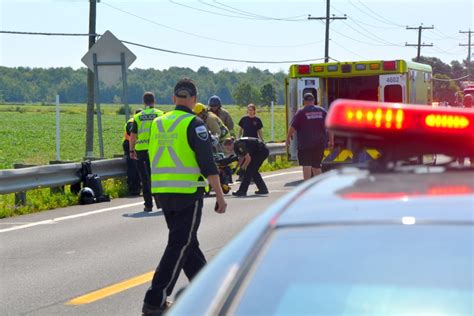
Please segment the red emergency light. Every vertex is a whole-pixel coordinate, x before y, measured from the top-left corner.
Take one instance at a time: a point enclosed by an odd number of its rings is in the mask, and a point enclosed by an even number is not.
[[[383,69],[388,71],[392,71],[397,70],[397,62],[395,61],[384,61],[383,64]]]
[[[332,103],[326,121],[327,127],[337,135],[349,137],[369,146],[375,142],[379,148],[390,146],[389,150],[401,151],[402,147],[407,152],[420,151],[434,153],[444,153],[450,155],[469,155],[474,154],[474,109],[470,109],[438,107],[433,107],[426,105],[416,105],[339,99]]]
[[[310,65],[298,65],[298,73],[301,74],[309,74],[311,70],[311,69]]]

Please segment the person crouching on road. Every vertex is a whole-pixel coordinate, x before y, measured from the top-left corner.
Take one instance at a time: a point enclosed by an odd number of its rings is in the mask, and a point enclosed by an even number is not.
[[[216,195],[216,201],[215,212],[224,213],[227,207],[220,184],[218,171],[213,159],[209,134],[202,120],[193,114],[193,109],[196,103],[197,95],[197,89],[192,80],[184,78],[175,85],[173,100],[176,105],[175,109],[154,120],[151,129],[149,152],[152,176],[152,193],[158,196],[169,231],[167,246],[153,277],[151,285],[145,295],[142,311],[142,315],[160,315],[171,305],[166,299],[171,294],[182,268],[189,280],[193,279],[206,263],[206,259],[199,246],[197,234],[201,219],[203,204],[204,189],[207,184],[205,180],[206,176]]]
[[[143,99],[145,106],[144,110],[134,115],[134,122],[131,130],[130,145],[130,157],[137,160],[137,166],[142,186],[144,202],[144,212],[151,212],[153,208],[153,200],[151,192],[150,175],[150,162],[148,156],[148,144],[150,133],[150,128],[153,120],[163,114],[163,112],[155,108],[155,98],[153,92],[145,92]],[[155,199],[156,208],[160,208],[158,200]]]
[[[269,194],[268,189],[261,175],[258,170],[268,156],[269,155],[269,151],[265,144],[259,138],[243,137],[236,141],[229,139],[224,142],[224,145],[228,151],[233,150],[239,158],[238,166],[245,171],[239,189],[231,193],[233,196],[242,197],[247,195],[248,188],[252,179],[256,185],[258,190],[254,193],[258,195],[263,194]]]
[[[307,180],[321,173],[322,161],[326,144],[328,142],[329,148],[333,148],[333,135],[329,132],[329,141],[327,141],[327,132],[325,124],[325,119],[327,115],[327,111],[322,107],[315,105],[315,99],[312,93],[304,93],[303,100],[303,108],[297,111],[294,117],[287,135],[286,145],[289,146],[295,133],[297,134],[297,143],[298,161],[303,169],[303,179]]]

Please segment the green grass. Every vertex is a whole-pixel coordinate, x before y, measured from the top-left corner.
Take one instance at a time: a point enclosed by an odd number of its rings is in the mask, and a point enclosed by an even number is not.
[[[38,165],[47,164],[51,161],[56,159],[56,147],[55,106],[27,105],[0,105],[0,114],[2,118],[2,127],[0,131],[0,169],[13,168],[13,163],[20,163]],[[80,161],[85,155],[86,105],[61,105],[60,130],[61,135],[60,150],[61,160],[72,161]],[[121,105],[102,105],[101,109],[103,113],[102,118],[104,150],[105,158],[111,158],[115,155],[123,153],[121,146],[125,116],[116,114]],[[286,131],[284,107],[275,107],[275,140],[279,141],[284,140]],[[258,109],[257,115],[262,119],[264,126],[264,137],[266,141],[271,141],[270,123],[271,117],[269,109]],[[236,126],[241,117],[246,114],[246,109],[235,106],[226,106],[232,116]],[[98,158],[99,152],[97,129],[97,122],[95,116],[94,153]],[[165,110],[170,110],[173,106],[158,106]],[[132,109],[136,109],[139,105],[131,105]]]
[[[44,165],[56,159],[56,145],[55,106],[43,105],[0,105],[0,115],[2,119],[2,128],[0,128],[0,169],[6,169],[13,168],[13,163],[21,163],[31,165]],[[60,149],[60,158],[64,161],[81,161],[85,154],[86,104],[61,105],[60,128],[61,138]],[[15,208],[14,203],[14,194],[0,195],[0,218],[8,217],[77,204],[77,196],[69,192],[52,194],[49,188],[27,191],[27,205]],[[105,157],[110,158],[122,153],[122,141],[125,116],[117,114],[121,105],[101,105]],[[104,188],[107,194],[114,198],[127,195],[125,182],[120,179],[103,181]],[[279,106],[275,108],[275,141],[282,141],[285,137],[286,129],[284,108]],[[257,115],[262,119],[264,126],[264,137],[266,141],[271,141],[271,132],[270,127],[271,115],[268,108],[258,108]],[[226,106],[234,120],[236,132],[239,130],[237,124],[241,117],[246,115],[246,108],[235,106]],[[291,164],[284,160],[279,159],[273,164],[265,162],[261,170],[268,171],[291,167]],[[95,116],[94,153],[97,158],[99,153],[97,130],[97,122]],[[160,106],[160,109],[168,111],[174,107],[170,105]],[[131,105],[132,111],[141,105]]]

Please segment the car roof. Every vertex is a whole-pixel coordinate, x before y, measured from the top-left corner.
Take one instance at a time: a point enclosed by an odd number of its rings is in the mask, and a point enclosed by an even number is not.
[[[417,167],[402,171],[383,173],[371,173],[366,170],[351,168],[343,169],[329,173],[301,189],[294,199],[283,208],[275,221],[275,227],[293,225],[319,225],[341,223],[401,223],[407,218],[418,223],[474,223],[474,170],[457,170],[447,171],[441,167]]]

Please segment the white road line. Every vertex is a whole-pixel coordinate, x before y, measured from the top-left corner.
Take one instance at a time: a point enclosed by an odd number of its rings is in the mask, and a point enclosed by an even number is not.
[[[133,203],[129,204],[106,208],[88,212],[67,216],[50,219],[17,226],[0,230],[0,233],[23,229],[40,225],[49,224],[53,224],[58,222],[76,218],[102,213],[134,206],[141,205],[144,203],[142,202]]]
[[[23,229],[40,225],[53,224],[58,222],[76,218],[88,216],[111,211],[139,205],[143,204],[143,202],[133,203],[124,205],[107,208],[102,209],[78,214],[61,217],[35,222],[3,229],[0,229],[0,233],[3,233]],[[290,171],[286,172],[264,176],[262,178],[266,179],[281,176],[298,173],[301,173],[301,171]]]
[[[302,173],[302,171],[300,170],[298,171],[294,171],[281,173],[269,175],[267,176],[263,176],[262,178],[264,179],[271,178],[284,175],[294,174],[298,173]]]

